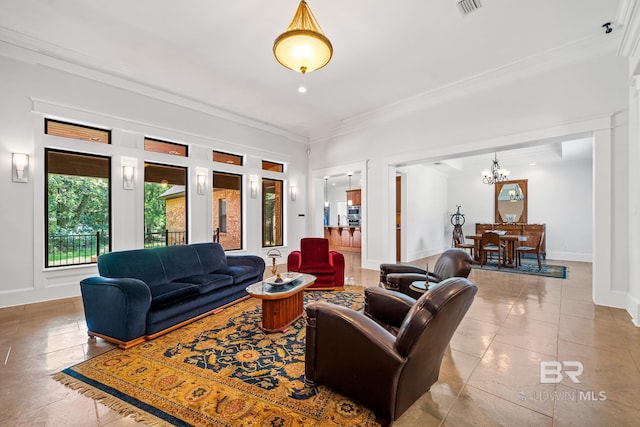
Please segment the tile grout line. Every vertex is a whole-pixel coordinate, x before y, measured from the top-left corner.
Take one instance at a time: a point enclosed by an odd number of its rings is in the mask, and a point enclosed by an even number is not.
[[[502,328],[506,320],[515,306],[515,303],[511,305],[511,306],[504,319],[500,325],[498,329],[493,336],[489,344],[485,350],[479,358],[477,363],[469,375],[458,393],[455,398],[449,409],[445,415],[440,421],[439,426],[442,426],[446,419],[450,414],[453,408],[453,407],[467,387],[473,387],[469,382],[474,373],[482,362],[482,360],[489,350],[489,349],[494,342],[496,337]],[[517,405],[523,407],[525,407],[516,403],[508,401],[508,400],[501,397],[493,394],[481,389],[478,389],[484,392],[488,393],[498,398]],[[524,285],[520,290],[519,295],[514,299],[517,301],[526,289],[527,285]],[[530,410],[530,408],[525,408]],[[544,414],[543,415],[548,416]]]

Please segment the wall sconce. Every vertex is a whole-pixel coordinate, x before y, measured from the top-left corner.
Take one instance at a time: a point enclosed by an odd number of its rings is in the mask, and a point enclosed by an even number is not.
[[[133,190],[134,188],[134,167],[129,165],[125,165],[127,166],[123,166],[123,189],[128,190]]]
[[[206,181],[206,175],[197,175],[196,182],[197,180],[197,193],[201,195],[205,195]]]
[[[12,181],[22,183],[28,183],[28,178],[29,156],[26,154],[16,153],[12,153]]]
[[[291,197],[291,201],[296,201],[297,197],[297,189],[295,185],[291,185],[290,187]]]
[[[250,190],[251,198],[255,199],[256,197],[257,199],[258,189],[258,183],[257,179],[253,179],[252,177],[250,184]]]

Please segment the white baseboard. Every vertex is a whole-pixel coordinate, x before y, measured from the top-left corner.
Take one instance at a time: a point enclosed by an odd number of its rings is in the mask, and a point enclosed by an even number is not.
[[[2,293],[0,305],[0,308],[10,307],[43,302],[66,298],[80,296],[80,291],[79,284],[73,284],[75,285],[61,286],[39,289],[13,290],[9,292]]]
[[[640,300],[639,300],[631,295],[627,294],[627,299],[626,310],[631,315],[632,321],[635,326],[640,327]]]
[[[565,261],[586,262],[592,262],[592,254],[590,253],[560,252],[562,251],[548,251],[546,255],[546,259],[561,260]]]

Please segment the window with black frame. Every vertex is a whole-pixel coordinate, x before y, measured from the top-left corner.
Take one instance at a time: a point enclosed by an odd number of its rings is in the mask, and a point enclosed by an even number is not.
[[[262,183],[262,247],[281,246],[283,243],[283,199],[282,195],[283,181],[279,180],[263,178]]]
[[[144,180],[144,247],[154,247],[176,245],[188,243],[187,238],[187,168],[183,167],[150,163],[145,163]]]
[[[110,169],[111,159],[107,157],[50,149],[45,149],[45,172],[46,180],[45,203],[45,268],[95,263],[99,255],[110,251],[111,224]]]
[[[243,201],[243,196],[242,175],[218,172],[213,172],[213,219],[214,241],[217,236],[219,242],[225,250],[235,250],[242,249],[243,227],[242,207]]]

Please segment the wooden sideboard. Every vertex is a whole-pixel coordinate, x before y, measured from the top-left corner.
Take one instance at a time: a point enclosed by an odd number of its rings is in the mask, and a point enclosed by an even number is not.
[[[475,230],[475,234],[481,234],[486,231],[495,230],[501,230],[506,232],[506,234],[528,236],[528,241],[524,245],[530,246],[536,242],[537,242],[543,232],[545,233],[545,238],[542,245],[541,253],[546,260],[546,224],[513,223],[476,223]]]

